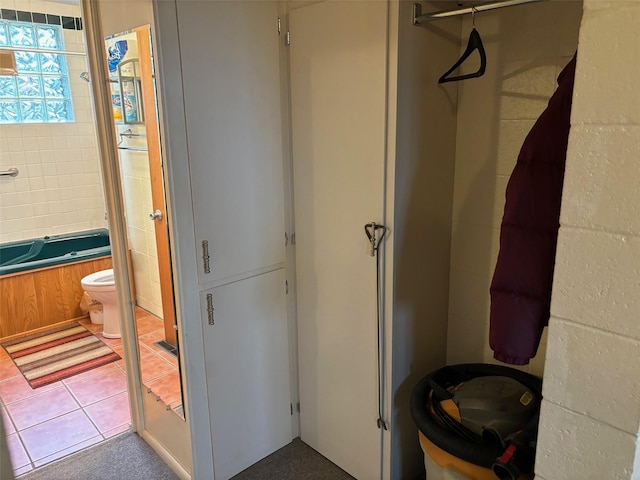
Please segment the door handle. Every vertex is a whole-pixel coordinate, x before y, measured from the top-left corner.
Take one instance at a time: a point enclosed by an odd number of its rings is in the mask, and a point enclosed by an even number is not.
[[[163,216],[162,212],[158,209],[151,213],[149,215],[150,220],[154,221],[155,220],[161,221],[163,217]]]

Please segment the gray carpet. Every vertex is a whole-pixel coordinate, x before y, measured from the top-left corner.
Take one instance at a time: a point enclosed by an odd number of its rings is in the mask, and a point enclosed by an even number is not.
[[[129,432],[115,437],[97,445],[49,464],[19,477],[19,480],[164,480],[175,480],[179,478],[174,473],[142,438],[133,432]]]
[[[145,441],[133,432],[128,432],[95,446],[59,460],[19,477],[19,480],[173,480],[179,479]],[[353,480],[355,479],[297,438],[292,442],[234,477],[233,480]]]
[[[272,454],[234,477],[232,480],[351,480],[356,480],[344,471],[297,438],[293,442]]]

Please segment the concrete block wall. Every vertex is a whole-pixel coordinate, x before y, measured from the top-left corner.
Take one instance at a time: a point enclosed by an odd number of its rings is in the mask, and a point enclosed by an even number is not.
[[[500,226],[505,202],[505,189],[524,139],[557,87],[557,76],[576,51],[582,6],[581,1],[558,1],[507,8],[476,14],[476,27],[482,38],[487,55],[487,70],[484,76],[459,83],[455,177],[452,231],[447,363],[493,362],[493,354],[488,343],[490,298],[489,289],[498,254]],[[543,375],[546,334],[537,356],[526,369],[537,375]],[[472,20],[465,15],[461,30],[461,53],[466,47]],[[475,71],[479,62],[470,60],[463,73]]]
[[[640,65],[637,60],[637,49],[640,44],[640,2],[585,0],[580,37],[570,136],[552,302],[552,315],[547,352],[536,468],[537,480],[610,479],[640,479],[638,436],[640,424],[640,321],[640,189],[640,91],[637,87]]]

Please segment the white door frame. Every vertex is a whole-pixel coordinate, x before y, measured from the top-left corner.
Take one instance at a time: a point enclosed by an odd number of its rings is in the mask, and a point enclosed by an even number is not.
[[[111,121],[111,112],[110,93],[106,82],[99,80],[108,78],[103,57],[104,43],[98,6],[95,0],[82,0],[81,5],[87,43],[87,56],[92,79],[91,86],[94,109],[96,130],[103,180],[103,188],[109,221],[109,231],[121,322],[125,367],[128,372],[140,372],[140,363],[138,341],[135,325],[135,304],[128,262],[126,223],[124,217],[124,203],[120,176],[118,155],[114,145],[118,144],[114,125]],[[190,458],[183,459],[181,463],[173,453],[170,445],[165,445],[161,438],[177,437],[173,443],[180,442],[182,432],[175,433],[175,429],[184,425],[185,430],[189,428],[188,417],[185,423],[173,413],[164,409],[160,412],[157,405],[150,403],[150,393],[145,393],[140,374],[127,376],[127,386],[130,409],[132,430],[142,436],[181,479],[196,478],[187,469]],[[169,415],[167,425],[162,425],[163,421],[157,419],[164,414]],[[162,431],[154,432],[147,429],[151,425],[160,430],[172,430],[173,432]],[[159,94],[157,102],[161,105]]]
[[[187,139],[180,44],[177,13],[177,1],[152,0],[153,6],[157,73],[163,79],[159,86],[160,116],[165,132],[171,132],[163,137],[163,151],[166,164],[168,185],[167,194],[168,206],[173,213],[170,228],[180,235],[173,235],[172,251],[178,320],[181,327],[181,339],[185,380],[184,385],[188,395],[185,412],[188,418],[198,419],[189,423],[190,427],[193,461],[193,478],[214,478],[213,440],[207,388],[207,373],[205,365],[204,324],[201,320],[199,293],[203,288],[198,279],[199,267],[196,262],[201,255],[195,234],[194,207],[191,195],[191,175],[188,162],[189,154]],[[289,346],[295,348],[295,317],[289,316]],[[288,175],[289,139],[283,138],[284,147],[285,177]],[[287,231],[291,228],[290,198],[285,201]],[[292,417],[292,432],[295,437],[299,431],[297,411]],[[297,403],[297,377],[291,385],[293,406]],[[290,262],[292,253],[290,248],[287,253],[287,276],[291,282]],[[286,57],[281,49],[281,68],[284,72],[287,67]],[[290,178],[285,178],[285,189],[290,192]],[[297,370],[291,366],[291,376],[297,375]],[[280,87],[286,91],[288,87],[285,81]],[[274,17],[274,30],[277,21]],[[282,120],[288,123],[288,117]],[[290,303],[289,312],[293,309]]]
[[[156,36],[156,61],[157,71],[162,80],[159,84],[158,94],[160,107],[159,115],[165,131],[172,133],[163,136],[162,141],[167,173],[167,203],[172,213],[170,227],[171,232],[180,232],[180,238],[172,244],[172,253],[178,322],[182,329],[180,335],[184,377],[183,388],[188,394],[184,412],[188,421],[193,418],[198,420],[190,422],[190,431],[193,465],[192,478],[214,478],[212,437],[210,426],[208,394],[206,386],[207,378],[204,361],[203,326],[200,320],[198,275],[196,243],[193,213],[193,204],[190,193],[191,187],[184,103],[176,5],[175,1],[153,0],[154,23]]]
[[[123,346],[125,353],[125,367],[128,372],[140,372],[140,366],[135,325],[135,314],[133,308],[135,301],[133,297],[127,257],[126,224],[124,216],[124,205],[117,154],[113,146],[117,143],[114,123],[107,120],[111,118],[110,92],[108,92],[106,83],[95,80],[108,78],[104,63],[100,54],[103,50],[103,39],[96,4],[90,0],[82,0],[81,7],[87,43],[87,56],[92,79],[90,83],[95,111],[95,122],[103,181],[103,189],[109,221],[109,233],[121,321]],[[144,415],[142,403],[142,385],[140,375],[127,375],[127,387],[130,405],[132,431],[137,432],[144,428]]]

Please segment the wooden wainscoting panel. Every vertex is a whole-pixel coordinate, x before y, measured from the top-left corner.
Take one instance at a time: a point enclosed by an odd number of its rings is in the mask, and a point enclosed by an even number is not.
[[[18,276],[14,277],[0,278],[0,337],[3,337],[32,328],[37,326],[38,313],[37,294],[35,287],[35,282],[31,276]]]
[[[83,294],[83,290],[80,282],[83,277],[97,271],[112,268],[112,261],[110,256],[91,260],[41,269],[8,276],[0,277],[0,338],[21,333],[83,316],[79,305]]]

